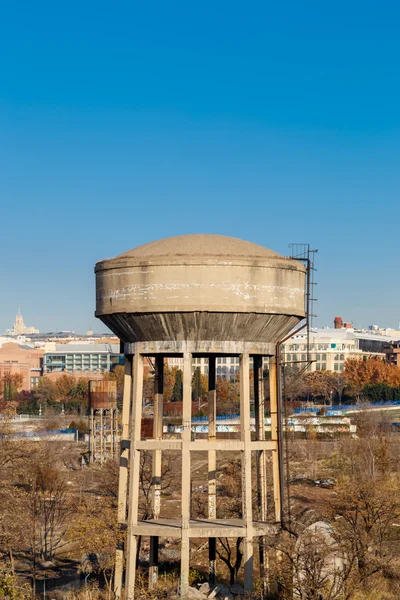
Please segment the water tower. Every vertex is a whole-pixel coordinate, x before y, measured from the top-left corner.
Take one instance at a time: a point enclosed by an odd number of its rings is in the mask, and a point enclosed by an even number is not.
[[[116,381],[108,380],[89,380],[89,463],[99,462],[102,464],[108,457],[112,458],[116,453],[117,447],[118,425],[117,392],[117,385]]]
[[[180,591],[182,599],[188,596],[190,538],[204,538],[209,540],[210,580],[215,579],[216,539],[244,537],[244,588],[251,591],[253,584],[253,543],[263,539],[272,530],[266,516],[266,486],[265,469],[267,453],[271,453],[273,472],[274,523],[281,521],[282,489],[280,462],[280,407],[277,398],[278,381],[276,355],[278,345],[305,315],[305,292],[306,268],[299,261],[284,257],[264,247],[239,239],[216,235],[187,235],[164,239],[135,248],[114,258],[96,263],[96,315],[120,338],[124,348],[125,368],[118,512],[121,525],[127,527],[125,599],[134,599],[137,536],[150,536],[150,587],[157,579],[159,537],[177,537],[181,543],[181,568]],[[216,424],[216,357],[238,356],[240,367],[240,440],[219,439]],[[240,453],[242,477],[242,519],[216,519],[216,456],[219,451]],[[171,440],[163,432],[163,360],[169,356],[183,358],[183,429],[180,439]],[[180,519],[160,518],[160,484],[162,451],[180,451],[182,464]],[[208,439],[193,441],[191,436],[192,380],[192,360],[197,357],[207,357],[209,366],[208,383]],[[194,450],[208,454],[208,519],[193,520],[190,509],[191,454]],[[141,428],[144,357],[152,357],[155,367],[155,395],[153,439],[141,440]],[[138,515],[140,452],[152,450],[154,491],[153,502],[153,519],[140,522]],[[269,361],[271,437],[266,439],[264,428],[263,360],[267,357]],[[251,435],[249,371],[251,358],[253,362],[256,427],[255,441]],[[252,456],[257,458],[257,493],[260,500],[259,510],[253,515]],[[117,552],[115,595],[121,598],[123,551],[121,547]],[[260,544],[260,563],[262,569],[262,544]]]

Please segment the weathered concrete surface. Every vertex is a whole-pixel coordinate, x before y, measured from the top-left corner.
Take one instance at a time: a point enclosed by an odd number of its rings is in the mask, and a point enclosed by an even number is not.
[[[158,354],[182,356],[186,351],[198,357],[203,356],[207,358],[211,355],[218,356],[240,356],[240,354],[247,353],[251,355],[260,355],[267,356],[275,354],[276,348],[275,343],[237,341],[227,340],[209,340],[177,341],[172,340],[170,341],[149,341],[124,344],[124,354],[130,354],[138,351],[144,355],[148,354],[153,356]]]
[[[96,315],[125,342],[160,340],[234,340],[274,342],[285,335],[304,315],[305,267],[296,260],[285,258],[266,248],[239,239],[214,235],[186,235],[162,240],[136,248],[115,258],[101,261],[96,264]]]
[[[188,523],[188,534],[189,538],[228,537],[243,537],[246,533],[246,527],[244,522],[240,519],[190,519]],[[151,519],[144,521],[139,521],[133,526],[132,530],[135,535],[141,535],[145,537],[152,536],[181,538],[183,526],[181,519],[173,518],[160,518],[159,520]],[[274,523],[265,523],[253,521],[250,528],[253,536],[265,535],[272,539],[276,536],[279,530],[279,526]]]

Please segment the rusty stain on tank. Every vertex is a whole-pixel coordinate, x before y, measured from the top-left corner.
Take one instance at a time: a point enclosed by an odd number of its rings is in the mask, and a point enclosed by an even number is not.
[[[117,407],[117,385],[116,381],[110,380],[89,380],[89,408],[94,409],[113,409]]]

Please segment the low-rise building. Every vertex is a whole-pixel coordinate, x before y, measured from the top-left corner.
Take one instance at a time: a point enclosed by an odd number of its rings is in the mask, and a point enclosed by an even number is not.
[[[21,343],[11,338],[2,338],[0,350],[0,370],[2,373],[19,374],[22,376],[22,384],[19,390],[30,390],[36,388],[43,371],[43,351]]]
[[[345,361],[350,358],[367,358],[372,356],[384,358],[383,349],[384,344],[388,342],[388,338],[370,333],[355,332],[352,328],[313,328],[310,332],[308,347],[307,333],[303,330],[285,342],[282,351],[284,361],[288,364],[295,363],[305,363],[311,359],[310,371],[323,370],[337,372],[343,372]]]
[[[102,344],[86,343],[78,344],[74,343],[66,344],[59,344],[51,343],[46,345],[46,350],[44,355],[43,370],[45,375],[56,372],[73,373],[75,374],[80,373],[84,375],[92,373],[101,373],[111,371],[117,364],[123,364],[123,357],[119,352],[120,349],[118,344]]]
[[[384,347],[385,359],[387,363],[400,367],[400,339],[389,344]]]

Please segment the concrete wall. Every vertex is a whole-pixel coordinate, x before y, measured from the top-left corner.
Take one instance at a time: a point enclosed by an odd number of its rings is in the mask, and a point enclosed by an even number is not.
[[[151,243],[118,257],[99,262],[96,266],[96,315],[125,342],[184,340],[219,340],[275,342],[288,333],[304,315],[305,268],[300,262],[282,257],[263,247],[236,239],[210,235],[206,236],[183,236],[159,241],[156,255]]]

